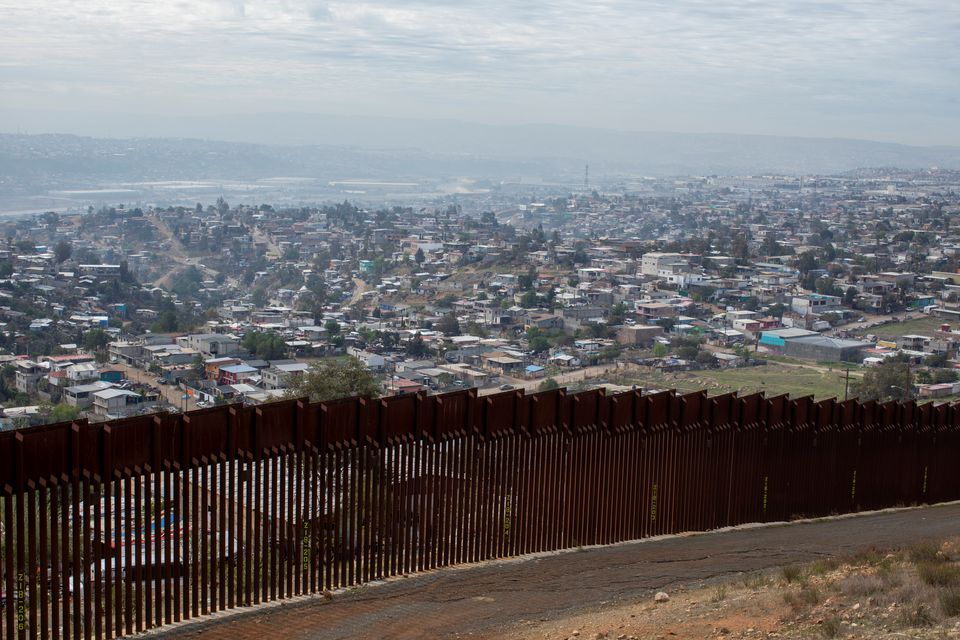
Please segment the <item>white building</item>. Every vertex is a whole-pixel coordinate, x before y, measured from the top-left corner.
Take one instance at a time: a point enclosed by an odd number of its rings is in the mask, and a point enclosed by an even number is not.
[[[66,387],[63,392],[63,399],[68,405],[82,409],[85,409],[93,404],[94,394],[115,387],[110,383],[100,381],[91,383]]]
[[[239,341],[234,337],[229,335],[213,333],[207,333],[205,334],[192,334],[178,338],[177,343],[182,347],[191,349],[199,352],[206,356],[230,356],[237,355],[240,350]]]
[[[309,369],[309,365],[302,363],[288,363],[275,365],[261,371],[261,379],[263,387],[269,390],[289,388],[295,378],[302,376],[305,371]]]
[[[132,415],[154,404],[152,401],[147,401],[139,394],[128,390],[111,388],[95,392],[93,396],[93,411],[96,415],[108,418],[118,418]]]
[[[358,359],[364,366],[372,371],[383,371],[386,364],[386,359],[381,355],[366,351],[354,348],[348,348],[347,350],[348,354]]]
[[[814,315],[824,313],[830,311],[836,311],[841,309],[841,298],[837,296],[833,296],[820,294],[806,294],[808,295],[795,296],[791,301],[791,310],[796,313],[802,316]]]
[[[666,269],[668,265],[688,265],[687,261],[680,253],[655,252],[651,252],[643,255],[641,259],[641,274],[649,276],[658,276],[661,270]]]
[[[15,378],[15,385],[18,392],[29,394],[35,390],[37,385],[37,381],[47,373],[48,369],[31,360],[16,361]]]

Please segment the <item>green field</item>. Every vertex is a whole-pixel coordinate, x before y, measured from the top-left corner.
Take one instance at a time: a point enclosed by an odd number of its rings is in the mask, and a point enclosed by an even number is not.
[[[943,324],[949,324],[949,321],[938,317],[926,315],[901,322],[893,323],[862,330],[858,332],[861,335],[872,334],[877,336],[882,339],[888,339],[911,334],[930,335]]]
[[[788,394],[794,397],[814,395],[817,400],[833,397],[844,399],[844,371],[840,368],[835,368],[831,371],[772,363],[767,365],[737,369],[707,370],[690,372],[662,373],[650,370],[629,373],[624,377],[623,384],[636,384],[643,387],[670,388],[692,391],[706,389],[711,395],[734,391],[746,392],[763,391],[769,396]],[[860,375],[854,371],[850,377],[851,387]]]

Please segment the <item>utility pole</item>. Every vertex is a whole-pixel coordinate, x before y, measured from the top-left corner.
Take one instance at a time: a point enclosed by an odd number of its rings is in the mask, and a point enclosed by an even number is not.
[[[850,375],[850,369],[848,365],[845,370],[845,382],[844,401],[848,400],[849,383]]]

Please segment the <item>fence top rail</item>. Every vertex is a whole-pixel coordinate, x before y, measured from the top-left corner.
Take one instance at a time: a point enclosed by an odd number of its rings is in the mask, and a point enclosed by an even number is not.
[[[259,406],[225,405],[178,414],[161,413],[99,423],[80,421],[38,426],[0,433],[0,487],[9,493],[22,491],[32,482],[87,477],[103,479],[167,468],[185,468],[203,461],[258,457],[271,450],[334,449],[363,445],[382,446],[413,440],[436,442],[470,435],[487,438],[567,432],[640,430],[651,434],[665,430],[726,429],[730,428],[813,429],[819,432],[858,429],[937,431],[953,428],[960,420],[959,404],[919,404],[915,401],[885,403],[829,400],[815,402],[811,396],[798,397],[726,394],[710,397],[704,391],[680,395],[674,390],[645,395],[640,389],[610,395],[600,388],[573,394],[562,388],[531,394],[516,390],[482,396],[473,389],[438,395],[415,394],[383,398],[351,398],[318,404],[295,398]]]

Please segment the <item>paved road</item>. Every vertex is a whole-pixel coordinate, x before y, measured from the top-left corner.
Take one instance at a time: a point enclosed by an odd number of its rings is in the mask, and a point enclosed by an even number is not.
[[[582,612],[649,599],[655,591],[721,579],[740,573],[776,567],[826,556],[850,554],[875,546],[880,549],[908,545],[927,538],[939,539],[960,534],[960,503],[947,505],[785,525],[743,528],[692,536],[666,538],[457,569],[449,569],[365,587],[334,596],[331,600],[313,599],[262,609],[155,634],[163,638],[196,638],[204,640],[263,640],[267,638],[313,639],[382,638],[401,639],[459,637],[497,638],[524,621],[562,618]]]

